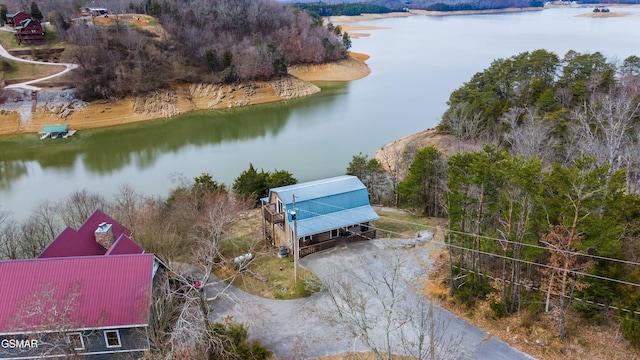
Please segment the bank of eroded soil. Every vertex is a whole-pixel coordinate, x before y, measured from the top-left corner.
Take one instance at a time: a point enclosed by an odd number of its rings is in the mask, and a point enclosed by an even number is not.
[[[267,82],[253,82],[242,84],[220,85],[203,84],[177,85],[172,90],[161,90],[143,97],[130,97],[115,101],[97,101],[89,103],[76,102],[70,105],[65,99],[56,101],[57,90],[42,90],[38,97],[36,111],[32,113],[30,96],[9,95],[4,110],[0,110],[0,136],[7,135],[38,132],[44,125],[60,123],[67,124],[72,128],[79,130],[119,125],[168,117],[194,110],[229,108],[284,100],[311,95],[321,90],[308,81],[346,81],[355,80],[366,76],[371,72],[364,62],[369,56],[362,54],[352,53],[350,58],[334,63],[320,65],[298,66],[289,69],[292,76]]]

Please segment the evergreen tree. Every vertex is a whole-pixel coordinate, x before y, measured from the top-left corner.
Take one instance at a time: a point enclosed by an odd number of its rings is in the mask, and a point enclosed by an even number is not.
[[[37,3],[33,2],[32,2],[30,6],[30,13],[33,18],[39,21],[42,21],[43,17],[43,15],[38,7]]]
[[[6,16],[8,12],[7,6],[4,4],[0,4],[0,26],[4,26],[5,25],[7,20],[6,17]]]
[[[444,191],[443,180],[444,182],[446,164],[441,153],[435,147],[427,147],[418,151],[415,155],[413,163],[410,165],[408,174],[406,178],[398,184],[398,192],[403,204],[408,205],[414,208],[422,208],[424,215],[438,217],[444,214],[444,210],[443,195]]]
[[[226,186],[223,184],[221,184],[214,180],[211,174],[207,173],[203,173],[194,179],[194,183],[193,187],[194,191],[197,191],[201,193],[208,192],[226,192]]]
[[[285,170],[276,170],[272,173],[261,169],[259,173],[251,163],[249,168],[240,174],[235,180],[232,188],[237,194],[245,199],[252,199],[257,207],[260,203],[260,199],[268,195],[270,189],[272,188],[296,184],[297,180],[291,173]]]
[[[296,184],[298,181],[291,173],[285,170],[276,170],[269,174],[267,178],[267,188],[269,189],[279,187]]]
[[[379,202],[387,189],[388,182],[387,177],[382,168],[381,164],[375,158],[369,159],[367,154],[358,153],[358,155],[354,155],[346,170],[346,174],[355,176],[359,178],[367,188],[373,202]]]
[[[233,184],[233,189],[237,194],[245,199],[253,199],[256,206],[260,203],[260,198],[266,196],[268,193],[269,188],[267,182],[269,175],[262,170],[259,173],[250,162],[249,168],[240,174],[235,180]]]

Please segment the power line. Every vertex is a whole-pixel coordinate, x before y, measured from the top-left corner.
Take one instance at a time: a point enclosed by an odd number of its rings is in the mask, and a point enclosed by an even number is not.
[[[432,238],[431,243],[435,243],[452,248],[500,258],[559,271],[565,271],[576,275],[595,278],[601,280],[615,282],[640,288],[640,284],[625,281],[586,273],[575,270],[562,268],[511,257],[479,250],[471,249],[457,245],[449,244],[443,241],[438,241]],[[555,294],[549,291],[529,285],[519,283],[515,283],[526,288],[553,295],[560,296],[599,307],[612,309],[636,315],[640,315],[640,311],[627,309],[570,296],[562,294]],[[437,227],[386,217],[387,219],[431,229],[449,231]],[[498,278],[493,276],[454,265],[456,267],[464,271],[469,271],[476,272],[497,281],[512,283],[510,280]],[[314,215],[321,216],[332,219],[340,220],[342,219],[328,214],[320,214],[309,210],[299,209],[298,210]],[[391,234],[405,236],[406,234],[373,226],[376,230],[381,231]],[[342,208],[331,204],[327,204],[313,200],[307,200],[344,210],[347,208]],[[364,239],[373,240],[373,238],[360,234],[356,234]],[[472,235],[474,234],[459,232],[466,235]],[[494,238],[486,237],[482,237],[496,240],[500,240]],[[618,260],[616,259],[602,258],[608,260]],[[563,251],[571,254],[576,252]],[[627,262],[636,265],[640,265],[637,263]],[[581,256],[585,254],[575,253]],[[539,247],[545,249],[549,249],[546,247]]]
[[[533,244],[520,242],[504,239],[500,239],[484,235],[475,234],[467,232],[445,229],[440,229],[449,233],[475,237],[482,239],[509,243],[537,249],[549,250],[549,247]],[[601,260],[616,262],[627,265],[640,266],[640,263],[621,259],[612,258],[591,254],[582,253],[574,251],[559,249],[552,250],[567,255],[574,255]],[[408,221],[379,215],[382,218],[402,223],[423,227],[429,229],[438,229],[437,227]],[[346,208],[331,204],[326,203],[311,199],[305,201],[308,201],[335,208],[339,210],[348,210]],[[321,214],[314,213],[315,215],[326,216],[330,216]],[[307,212],[312,213],[308,209]]]
[[[477,253],[515,261],[560,271],[564,271],[582,276],[593,277],[602,280],[621,283],[622,284],[640,287],[640,284],[633,283],[611,278],[585,273],[570,269],[565,269],[545,264],[538,263],[491,253],[483,251],[471,249],[464,247],[447,243],[443,241],[439,241],[432,239],[430,243],[435,243],[465,251],[469,251]],[[640,311],[637,311],[605,304],[561,294],[555,294],[551,291],[551,295],[561,296],[588,304],[605,308],[609,308],[633,314],[640,315]],[[454,265],[464,271],[469,271],[476,272],[494,280],[511,283],[510,280],[498,278],[493,276]],[[521,283],[517,283],[518,285],[545,293],[550,292],[543,289]],[[401,235],[405,234],[390,230],[374,227],[377,230],[386,232],[390,234]],[[309,214],[320,215],[335,219],[340,219],[329,215],[324,215],[305,210]],[[363,238],[370,240],[374,239],[361,234],[357,235]],[[412,223],[414,225],[422,226],[422,224]]]
[[[551,291],[551,295],[555,295],[560,296],[596,306],[613,309],[633,314],[640,315],[640,311],[637,311],[596,302],[589,300],[569,296],[560,294],[555,294]],[[512,283],[510,280],[498,278],[483,273],[478,271],[475,271],[454,265],[456,267],[464,271],[475,272],[492,279],[498,281]],[[442,241],[431,241],[431,243],[435,243],[456,248],[458,249],[482,253],[489,255],[498,255],[474,250],[459,246],[450,245]],[[593,275],[593,277],[614,282],[620,282],[624,284],[640,287],[640,284],[632,283],[610,278]],[[531,262],[522,261],[529,264],[562,271],[565,271],[563,268],[555,267],[549,265]],[[525,287],[545,293],[550,292],[540,288],[538,288],[533,286],[520,283],[514,283]],[[583,273],[568,269],[566,271],[585,276],[591,276],[592,274]],[[403,234],[388,230],[377,228],[375,229],[391,233],[403,235]],[[374,239],[360,234],[361,237],[370,240],[374,240]],[[517,261],[521,260],[510,258]]]
[[[594,302],[594,301],[584,299],[558,293],[554,293],[549,290],[544,290],[544,289],[522,283],[517,282],[513,282],[509,280],[495,277],[481,272],[454,265],[457,268],[463,271],[472,272],[477,273],[481,275],[494,280],[497,281],[509,283],[514,285],[518,285],[531,290],[539,291],[543,293],[549,293],[555,296],[561,296],[570,299],[597,306],[635,314],[636,315],[640,315],[640,311],[637,311],[606,304]]]
[[[587,273],[571,269],[566,269],[549,265],[526,260],[493,253],[480,250],[471,249],[457,245],[447,243],[443,241],[437,241],[435,242],[452,248],[454,248],[465,251],[470,251],[475,253],[504,259],[541,267],[570,273],[575,275],[593,278],[601,280],[614,282],[635,287],[640,287],[640,284],[625,281]],[[341,218],[327,214],[321,214],[308,210],[298,208],[298,211],[303,211],[315,215],[337,220],[341,220]],[[374,227],[378,230],[381,230],[391,234],[402,235],[406,235],[390,230]],[[324,205],[328,205],[337,208],[346,210],[346,208],[342,208],[334,205],[327,204],[313,200],[306,200],[309,201],[316,202]],[[421,224],[412,223],[415,225],[429,227]],[[365,236],[360,235],[364,238],[371,239]]]

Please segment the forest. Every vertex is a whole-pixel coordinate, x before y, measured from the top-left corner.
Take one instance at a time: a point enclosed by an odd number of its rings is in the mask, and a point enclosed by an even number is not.
[[[471,11],[478,10],[501,9],[516,7],[524,8],[529,7],[542,7],[545,3],[540,0],[531,0],[529,1],[512,1],[500,3],[497,3],[493,1],[479,1],[471,3],[469,2],[461,2],[452,4],[441,2],[426,6],[426,10],[431,11]]]
[[[228,83],[252,80],[265,80],[287,75],[287,66],[295,64],[329,62],[346,58],[350,43],[349,36],[338,27],[324,24],[321,17],[272,0],[250,0],[211,2],[203,0],[189,0],[180,2],[151,0],[129,1],[108,0],[100,3],[112,12],[108,19],[78,18],[79,4],[62,0],[49,2],[38,6],[44,17],[54,25],[66,49],[62,56],[64,61],[79,64],[79,69],[74,72],[77,95],[84,100],[120,98],[127,95],[138,95],[168,87],[176,83]],[[125,13],[146,14],[154,16],[144,24],[134,25],[121,19]],[[10,13],[31,8],[29,4],[21,2],[7,6]]]
[[[357,16],[365,13],[370,14],[383,14],[395,11],[402,11],[402,9],[391,9],[385,6],[366,3],[350,3],[336,4],[314,3],[295,3],[296,7],[306,11],[312,12],[324,17],[331,16]]]
[[[475,302],[490,298],[494,317],[551,315],[556,319],[558,338],[568,337],[567,319],[578,315],[595,325],[611,322],[619,323],[623,334],[635,347],[640,347],[640,153],[640,57],[632,56],[617,62],[608,61],[603,54],[569,51],[562,57],[545,50],[536,50],[493,62],[450,95],[448,107],[437,130],[456,139],[458,143],[473,143],[483,150],[447,155],[433,147],[407,151],[399,162],[405,164],[406,177],[387,171],[388,177],[378,175],[387,167],[375,159],[361,159],[352,172],[361,172],[375,198],[383,198],[428,216],[448,217],[447,245],[450,258],[449,286],[452,295],[473,309]]]
[[[384,13],[386,8],[392,11],[403,11],[417,9],[435,11],[451,11],[474,10],[501,9],[508,8],[542,7],[545,2],[537,0],[479,0],[471,1],[449,0],[407,0],[409,1],[395,0],[355,1],[345,2],[336,0],[324,1],[320,2],[316,0],[302,1],[297,1],[285,1],[294,3],[298,6],[313,9],[320,9],[320,11],[314,10],[323,16],[338,15],[359,15],[363,13]]]

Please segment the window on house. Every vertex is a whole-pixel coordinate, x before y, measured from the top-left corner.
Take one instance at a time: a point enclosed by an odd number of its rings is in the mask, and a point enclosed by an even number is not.
[[[84,350],[85,348],[83,337],[81,333],[70,333],[68,334],[67,335],[67,342],[73,349],[74,350]]]
[[[330,238],[332,239],[338,237],[339,235],[339,229],[333,229],[335,230],[331,230],[330,234]]]
[[[108,348],[117,347],[121,347],[120,335],[118,330],[110,330],[108,331],[104,331],[104,333],[106,344]]]
[[[280,213],[284,212],[284,206],[283,202],[279,199],[276,199],[277,205],[277,212]]]

